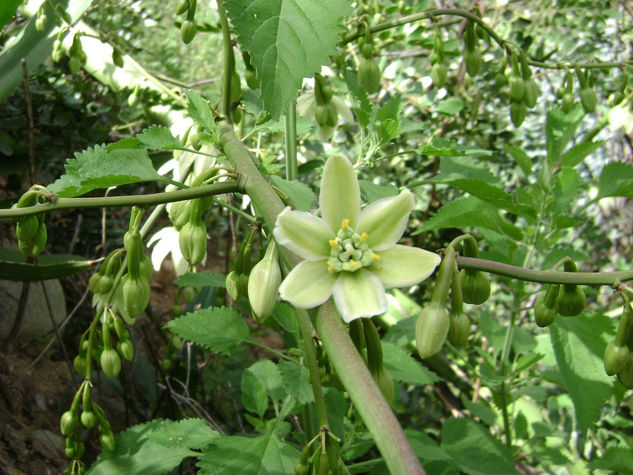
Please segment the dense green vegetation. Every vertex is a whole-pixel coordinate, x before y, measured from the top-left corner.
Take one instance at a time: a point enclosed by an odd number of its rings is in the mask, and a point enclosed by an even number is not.
[[[150,1],[50,0],[44,3],[11,1],[0,6],[0,112],[2,276],[20,280],[73,276],[73,285],[90,289],[90,296],[62,340],[76,374],[52,418],[59,419],[70,473],[423,473],[633,473],[630,390],[633,386],[633,313],[629,301],[632,293],[633,93],[628,76],[632,69],[633,11],[625,1],[452,2],[450,9],[425,1],[270,0]],[[176,279],[160,299],[156,284],[163,260],[172,262]],[[125,421],[102,403],[106,386],[126,405]],[[73,219],[82,219],[85,232],[76,237],[68,254]]]

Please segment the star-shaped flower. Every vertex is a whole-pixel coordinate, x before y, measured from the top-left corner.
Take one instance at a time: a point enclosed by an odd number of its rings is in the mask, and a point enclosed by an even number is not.
[[[322,304],[333,295],[337,307],[346,322],[383,313],[387,310],[385,287],[403,287],[415,284],[428,277],[441,261],[437,254],[417,248],[397,244],[405,230],[414,202],[412,193],[405,189],[399,195],[375,201],[361,210],[360,188],[353,167],[345,157],[335,154],[325,163],[319,200],[321,217],[287,208],[277,218],[274,235],[278,242],[304,259],[286,277],[280,287],[280,297],[299,308],[312,308]]]

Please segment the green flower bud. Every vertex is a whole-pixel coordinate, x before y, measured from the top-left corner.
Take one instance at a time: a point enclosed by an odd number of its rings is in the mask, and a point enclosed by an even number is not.
[[[519,102],[523,100],[523,98],[525,91],[525,84],[523,78],[516,76],[512,76],[509,81],[510,89],[509,93],[511,100],[515,102]]]
[[[562,109],[565,114],[569,114],[572,110],[574,107],[575,102],[574,97],[571,93],[565,93],[563,97]]]
[[[189,20],[185,20],[181,25],[181,39],[185,44],[189,44],[193,39],[197,33],[197,29],[196,25],[193,21]]]
[[[463,346],[467,342],[470,332],[470,322],[467,316],[463,314],[450,315],[450,325],[448,333],[448,338],[451,344],[455,346]]]
[[[132,361],[134,354],[134,349],[131,341],[128,340],[118,341],[117,348],[120,354],[128,361]]]
[[[184,14],[189,8],[189,0],[179,0],[179,1],[176,7],[176,14],[179,15]]]
[[[581,89],[579,94],[580,96],[582,105],[585,112],[590,113],[595,111],[597,105],[598,99],[596,94],[592,87],[586,87]]]
[[[368,59],[364,58],[360,60],[358,71],[358,81],[361,86],[365,88],[368,93],[372,94],[376,92],[380,89],[381,81],[381,72],[377,62],[374,58]]]
[[[618,373],[618,379],[625,387],[629,389],[633,389],[633,358],[630,357],[625,360],[624,366]]]
[[[115,447],[115,441],[114,436],[112,432],[108,431],[109,432],[105,432],[100,435],[100,443],[103,449],[104,449],[111,452],[114,451]]]
[[[249,88],[255,90],[259,88],[260,86],[260,82],[258,78],[257,79],[256,71],[253,69],[246,69],[245,72],[245,79],[247,84]]]
[[[104,373],[107,377],[111,379],[116,377],[119,373],[121,369],[121,361],[119,356],[117,352],[112,348],[105,348],[101,354],[100,361],[102,369]]]
[[[463,300],[466,303],[478,305],[482,304],[490,297],[490,282],[486,274],[479,271],[475,271],[463,269],[460,272]]]
[[[179,201],[171,204],[168,213],[169,218],[175,228],[179,229],[187,223],[189,219],[189,215],[190,211],[191,201]]]
[[[483,62],[482,58],[481,53],[478,48],[471,49],[467,48],[464,51],[464,59],[466,67],[468,74],[472,77],[478,74],[481,68]]]
[[[201,263],[206,256],[207,242],[207,229],[205,224],[200,219],[198,222],[190,221],[181,228],[179,235],[179,245],[184,258],[193,266]]]
[[[19,241],[26,241],[34,239],[39,231],[40,221],[36,215],[31,215],[26,217],[19,219],[16,225],[16,235]]]
[[[528,108],[532,108],[536,105],[540,92],[538,86],[536,82],[532,77],[525,82],[525,88],[523,100],[525,104]]]
[[[432,68],[431,75],[434,85],[439,88],[443,87],[445,85],[447,77],[447,66],[441,63],[435,63]]]
[[[498,90],[499,89],[503,88],[508,82],[506,75],[502,73],[498,73],[495,77],[495,86]]]
[[[112,60],[115,65],[116,66],[120,68],[124,68],[124,59],[122,55],[118,49],[114,48],[113,47],[112,54]]]
[[[629,348],[626,346],[618,346],[612,341],[606,347],[603,360],[606,374],[610,376],[617,374],[624,370],[632,357]]]
[[[95,425],[96,421],[96,417],[94,413],[93,412],[84,410],[81,415],[81,422],[83,426],[87,428],[91,428]]]
[[[443,345],[448,333],[450,325],[450,318],[443,304],[438,302],[429,302],[423,309],[417,320],[415,334],[417,350],[421,358],[425,359],[439,352]]]
[[[73,366],[75,370],[80,376],[85,377],[86,377],[87,373],[87,369],[88,361],[86,357],[80,354],[78,354],[73,360]]]
[[[276,303],[280,285],[282,279],[281,272],[278,260],[278,253],[276,245],[274,241],[270,241],[263,259],[254,266],[248,278],[248,298],[253,311],[254,319],[259,323],[264,323],[270,316]]]
[[[71,410],[64,412],[60,420],[60,430],[61,434],[65,436],[69,436],[73,431],[75,427],[78,422],[78,418],[75,412]]]
[[[520,127],[527,115],[527,107],[524,102],[512,102],[510,108],[510,114],[512,122],[515,127]]]
[[[557,304],[558,312],[563,316],[577,316],[585,309],[586,299],[584,291],[576,285],[563,285],[557,299]]]
[[[147,306],[150,298],[150,291],[149,282],[140,277],[134,278],[129,274],[125,274],[122,279],[122,292],[124,308],[130,318],[134,318],[141,314]]]
[[[550,325],[554,320],[557,314],[557,310],[555,308],[553,309],[547,308],[545,304],[545,298],[541,296],[536,300],[535,304],[534,313],[535,323],[540,327],[546,327]]]

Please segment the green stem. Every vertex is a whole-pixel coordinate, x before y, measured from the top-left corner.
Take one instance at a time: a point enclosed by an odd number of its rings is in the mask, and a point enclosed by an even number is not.
[[[98,197],[70,198],[57,198],[54,202],[30,207],[6,209],[0,210],[0,219],[15,218],[37,214],[43,212],[54,211],[64,209],[103,207],[138,206],[145,207],[177,201],[187,200],[209,196],[243,191],[240,184],[234,181],[229,181],[173,191],[141,195],[133,195]]]
[[[546,271],[534,270],[483,259],[473,258],[459,256],[456,258],[459,269],[465,269],[482,271],[513,278],[520,280],[543,283],[566,284],[589,285],[607,285],[614,286],[622,282],[633,280],[633,270],[608,272],[574,272]]]
[[[233,47],[230,34],[230,29],[225,9],[222,0],[217,0],[217,9],[219,17],[223,40],[223,49],[224,71],[222,81],[222,101],[223,115],[229,123],[232,123],[231,99],[231,84],[232,76],[235,66],[235,61],[233,53]]]
[[[326,407],[321,385],[320,374],[312,334],[312,326],[310,318],[307,311],[303,309],[295,309],[295,312],[303,341],[304,347],[305,363],[309,371],[311,383],[315,400],[316,409],[320,427],[329,427],[329,421]]]
[[[219,205],[228,209],[234,213],[242,217],[251,223],[255,223],[257,220],[257,218],[232,205],[221,200],[213,199],[213,202]]]
[[[330,359],[337,373],[344,385],[351,399],[373,437],[384,459],[391,474],[421,474],[425,472],[407,439],[399,423],[348,335],[337,313],[331,300],[319,307],[316,318],[316,327]]]
[[[296,130],[296,105],[293,101],[289,106],[285,119],[285,141],[286,163],[286,179],[291,180],[296,180],[298,176],[297,151]]]

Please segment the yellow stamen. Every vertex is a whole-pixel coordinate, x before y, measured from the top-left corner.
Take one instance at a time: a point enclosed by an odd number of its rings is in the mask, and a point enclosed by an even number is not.
[[[338,242],[335,240],[329,240],[329,245],[332,247],[336,247],[338,246]]]
[[[355,269],[361,265],[358,262],[354,261],[349,264],[350,269]]]
[[[348,228],[349,224],[349,220],[348,218],[344,218],[342,221],[341,228],[344,229]]]
[[[328,271],[329,273],[333,273],[333,269],[334,269],[333,263],[328,261]]]
[[[377,261],[380,261],[381,259],[381,257],[375,253],[373,253],[371,257],[373,257],[371,258]]]
[[[366,232],[364,232],[360,235],[359,240],[361,242],[365,242],[369,236],[368,235]]]

